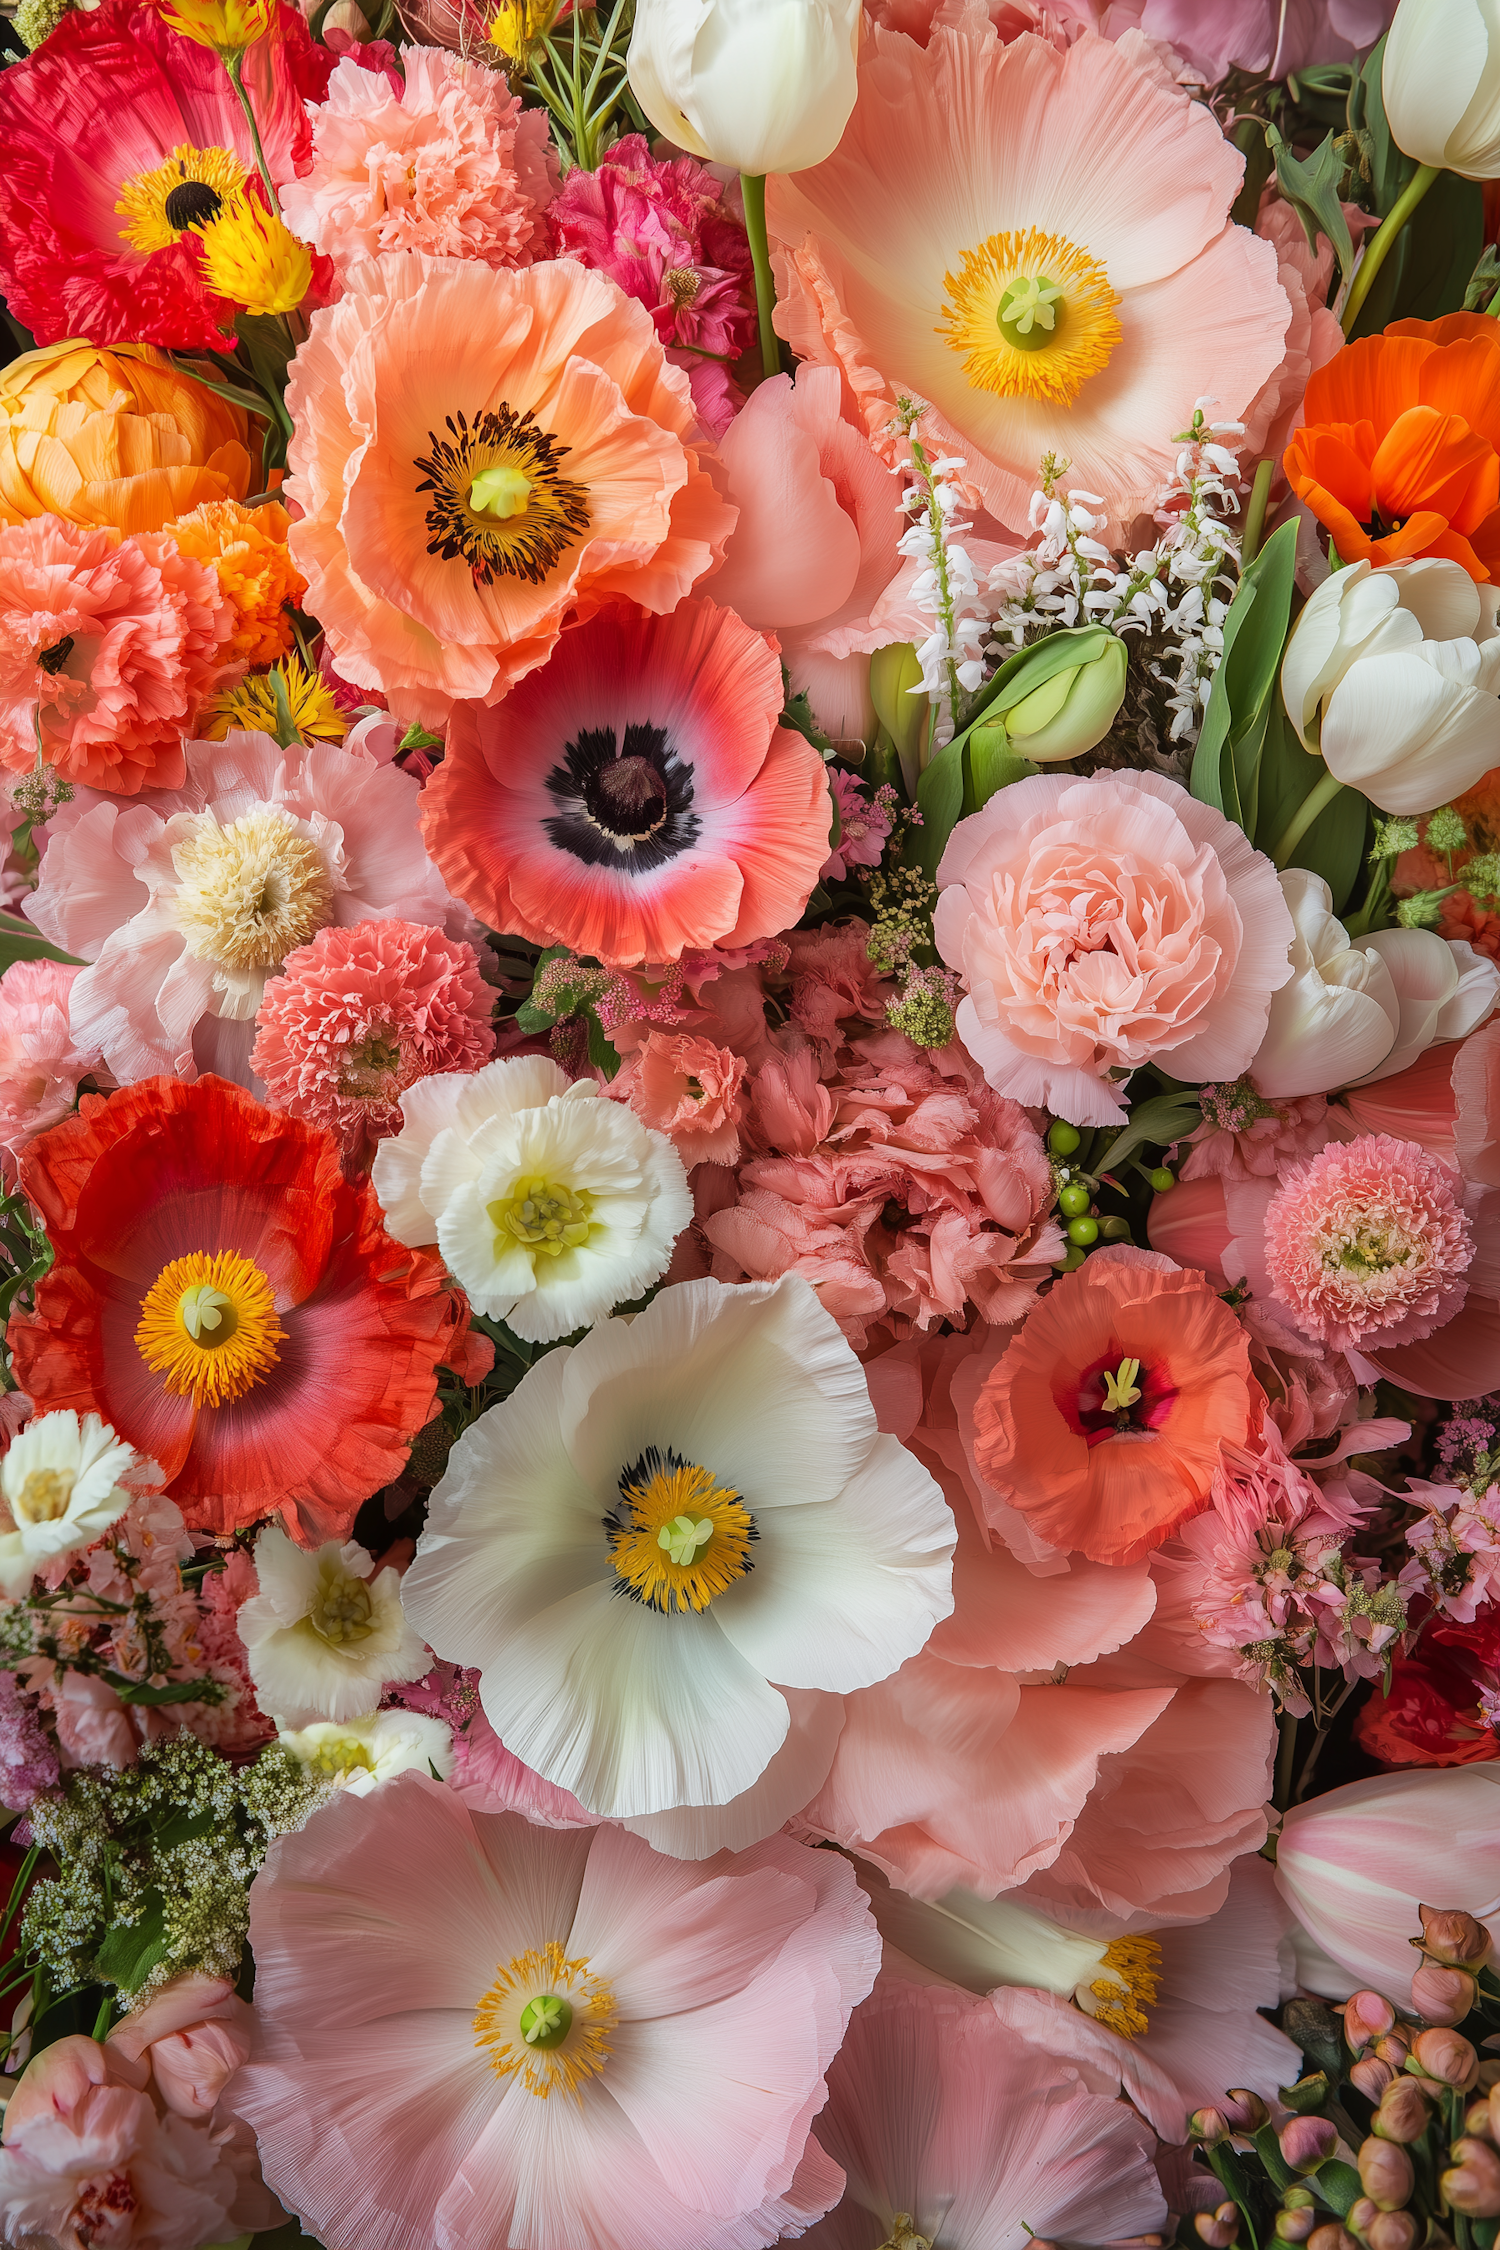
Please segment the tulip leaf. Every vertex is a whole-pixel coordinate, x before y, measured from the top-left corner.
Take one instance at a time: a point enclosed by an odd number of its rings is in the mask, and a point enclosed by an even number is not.
[[[1040,769],[1029,759],[1017,753],[1007,735],[1002,721],[991,725],[980,725],[970,732],[967,739],[968,789],[966,800],[973,799],[969,809],[979,810],[1001,789],[1018,780],[1034,776]]]
[[[957,736],[941,749],[923,771],[917,785],[917,804],[922,816],[922,825],[914,839],[917,857],[924,872],[933,880],[952,831],[962,816],[965,783],[964,736]]]
[[[1322,760],[1304,750],[1287,717],[1279,690],[1268,717],[1261,754],[1259,815],[1254,839],[1259,849],[1270,854],[1298,808],[1325,771]],[[1330,886],[1334,913],[1340,913],[1351,895],[1361,867],[1370,808],[1360,791],[1345,787],[1313,821],[1296,848],[1295,863],[1320,875]]]
[[[1268,2123],[1259,2128],[1253,2136],[1254,2145],[1275,2189],[1279,2192],[1296,2183],[1297,2175],[1282,2157],[1276,2126]]]
[[[1287,635],[1295,573],[1296,522],[1280,526],[1245,569],[1224,624],[1224,656],[1215,675],[1191,771],[1191,794],[1227,815],[1253,836],[1257,823],[1261,753]]]
[[[1283,197],[1293,207],[1303,227],[1310,250],[1316,255],[1319,233],[1326,237],[1333,249],[1342,274],[1347,278],[1354,263],[1353,241],[1341,204],[1341,190],[1348,166],[1341,140],[1330,131],[1308,160],[1299,160],[1275,126],[1267,123],[1266,136],[1274,158],[1278,183]]]
[[[1339,2217],[1346,2215],[1363,2193],[1360,2174],[1354,2167],[1336,2158],[1330,2158],[1320,2165],[1311,2176],[1311,2181],[1320,2197]]]

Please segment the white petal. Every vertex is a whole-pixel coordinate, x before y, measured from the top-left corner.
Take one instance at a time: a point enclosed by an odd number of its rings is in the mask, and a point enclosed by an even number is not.
[[[1328,705],[1320,740],[1327,766],[1342,781],[1361,790],[1386,812],[1422,814],[1464,792],[1500,762],[1500,699],[1481,690],[1458,688],[1417,656],[1375,657],[1355,665],[1340,683]]]
[[[845,1712],[841,1698],[792,1689],[784,1692],[792,1721],[785,1741],[752,1787],[723,1807],[683,1807],[671,1812],[628,1818],[623,1824],[668,1857],[700,1861],[721,1850],[741,1851],[776,1831],[813,1799],[829,1773]]]

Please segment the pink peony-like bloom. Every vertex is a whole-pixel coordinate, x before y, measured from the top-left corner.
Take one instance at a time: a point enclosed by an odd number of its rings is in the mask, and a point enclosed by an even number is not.
[[[691,156],[656,160],[642,135],[630,133],[608,150],[593,173],[578,167],[569,174],[548,213],[557,252],[605,274],[650,313],[670,361],[687,375],[701,421],[712,436],[723,437],[741,403],[728,368],[750,345],[755,335],[753,268],[744,223],[717,176]]]
[[[1264,1036],[1272,994],[1289,979],[1292,926],[1271,861],[1252,848],[1239,827],[1171,781],[1145,773],[1111,773],[1088,780],[1041,774],[1013,785],[955,827],[938,870],[937,945],[948,966],[962,972],[968,994],[957,1010],[958,1035],[995,1090],[1084,1126],[1122,1123],[1127,1115],[1109,1082],[1156,1058],[1188,1080],[1231,1081],[1249,1066]]]
[[[274,1843],[250,1900],[260,2047],[233,2087],[234,2107],[257,2128],[274,2188],[332,2250],[424,2250],[436,2240],[455,2250],[544,2250],[586,2241],[597,2250],[638,2250],[644,2232],[660,2250],[751,2250],[802,2230],[836,2201],[844,2180],[809,2132],[826,2097],[825,2073],[879,1966],[879,1938],[849,1865],[778,1836],[704,1866],[664,1858],[618,1826],[544,1830],[515,1814],[477,1815],[440,1785],[408,1772],[362,1798],[343,1793],[302,1831]],[[547,2043],[525,2041],[541,1998],[553,2004]]]
[[[422,848],[417,822],[417,784],[397,768],[328,742],[281,748],[267,735],[232,730],[223,742],[188,742],[185,787],[127,806],[84,789],[53,817],[31,917],[54,943],[91,963],[71,988],[70,1011],[75,1042],[96,1044],[121,1084],[152,1075],[214,1070],[244,1083],[264,986],[290,953],[330,923],[346,927],[385,916],[441,924],[453,906]]]
[[[10,1669],[0,1671],[0,1803],[13,1812],[25,1812],[39,1794],[56,1786],[59,1775],[57,1752],[43,1727],[35,1699],[23,1691]]]
[[[1365,1135],[1289,1167],[1265,1214],[1265,1253],[1275,1295],[1308,1333],[1341,1349],[1400,1345],[1425,1339],[1454,1318],[1469,1290],[1464,1277],[1476,1254],[1473,1226],[1465,1211],[1463,1181],[1454,1170],[1411,1143],[1379,1135]]]
[[[793,1025],[813,1044],[822,1067],[831,1067],[844,1035],[842,1027],[852,1022],[885,1027],[897,989],[889,977],[876,967],[869,954],[870,925],[857,918],[788,932],[786,970],[792,980],[789,1012]],[[775,1133],[767,1133],[766,1148],[784,1146]]]
[[[345,929],[332,924],[286,957],[280,973],[268,982],[258,1016],[250,1069],[265,1082],[269,1105],[331,1132],[351,1156],[368,1140],[381,1140],[401,1130],[400,1095],[418,1079],[439,1072],[474,1071],[492,1058],[496,1039],[490,1021],[493,999],[471,945],[451,942],[432,925],[382,918]]]
[[[877,867],[892,827],[888,808],[892,794],[889,790],[877,791],[873,800],[855,775],[837,767],[828,769],[830,787],[838,805],[840,824],[839,842],[820,871],[820,881],[844,879],[854,867]]]
[[[194,1973],[179,1976],[112,2029],[105,2043],[106,2052],[148,2065],[165,2107],[179,2116],[200,2119],[211,2116],[228,2081],[249,2057],[253,2043],[253,2014],[248,2004],[236,1995],[230,1980]]]
[[[291,231],[330,257],[341,275],[358,259],[383,252],[412,250],[499,267],[525,266],[546,249],[545,209],[556,189],[556,165],[545,110],[524,111],[503,75],[437,47],[409,46],[403,51],[404,88],[346,58],[333,67],[325,102],[309,108],[313,147],[311,169],[281,188],[281,208]]]
[[[704,1038],[688,1034],[673,1035],[652,1029],[610,1091],[616,1099],[626,1099],[645,1125],[668,1135],[687,1169],[706,1162],[728,1167],[738,1163],[740,1151],[739,1125],[745,1106],[744,1085],[747,1069],[744,1059]]]
[[[1310,1155],[1323,1146],[1330,1130],[1327,1097],[1321,1094],[1270,1102],[1257,1095],[1246,1081],[1230,1086],[1204,1086],[1200,1092],[1204,1122],[1190,1137],[1178,1180],[1183,1184],[1206,1178],[1234,1179],[1273,1178],[1287,1158]],[[1153,1232],[1153,1246],[1171,1253],[1168,1242],[1157,1243]]]
[[[99,1052],[75,1045],[70,1027],[69,995],[79,969],[67,964],[39,959],[15,961],[0,977],[0,1147],[13,1153],[35,1134],[54,1124],[73,1107],[80,1079],[101,1067]]]
[[[0,762],[14,772],[29,773],[36,763],[39,727],[42,754],[67,781],[131,796],[144,788],[179,788],[183,779],[182,736],[191,729],[198,705],[225,673],[220,650],[232,637],[235,619],[212,569],[182,553],[165,532],[123,537],[111,527],[78,525],[46,514],[0,530]]]

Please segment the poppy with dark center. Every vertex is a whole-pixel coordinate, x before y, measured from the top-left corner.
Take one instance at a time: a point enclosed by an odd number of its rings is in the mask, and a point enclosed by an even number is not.
[[[780,664],[765,638],[728,610],[691,598],[661,618],[615,602],[564,634],[548,664],[524,677],[498,706],[459,705],[443,762],[423,792],[422,817],[427,848],[450,886],[488,926],[621,966],[670,962],[690,948],[747,943],[793,925],[804,909],[828,850],[829,797],[821,758],[800,734],[779,724],[783,697]]]

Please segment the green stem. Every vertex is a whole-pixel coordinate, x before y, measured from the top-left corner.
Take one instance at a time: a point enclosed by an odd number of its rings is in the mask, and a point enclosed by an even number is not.
[[[101,2041],[110,2027],[114,2012],[115,2003],[113,1994],[106,1993],[96,2017],[91,2036],[96,2041]]]
[[[1289,1805],[1295,1769],[1298,1720],[1291,1711],[1283,1711],[1279,1722],[1280,1732],[1273,1795],[1273,1803],[1278,1810],[1285,1811]]]
[[[775,286],[770,266],[765,211],[765,180],[763,175],[742,174],[741,178],[747,233],[754,263],[755,284],[763,369],[767,377],[781,373],[780,344],[774,328]]]
[[[227,72],[247,121],[258,167],[270,201],[272,214],[280,214],[278,193],[269,170],[252,104],[243,83],[243,54],[222,57]]]
[[[1241,540],[1241,570],[1253,560],[1261,545],[1275,463],[1268,457],[1258,462],[1248,503]]]
[[[1285,868],[1308,830],[1345,785],[1326,768],[1290,820],[1275,847],[1272,856],[1278,870]]]
[[[1350,334],[1389,251],[1414,211],[1439,175],[1439,168],[1420,165],[1367,246],[1349,290],[1342,321],[1345,337]]]

